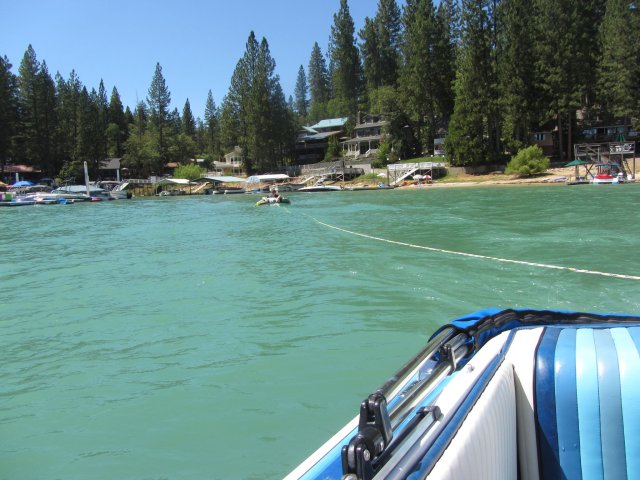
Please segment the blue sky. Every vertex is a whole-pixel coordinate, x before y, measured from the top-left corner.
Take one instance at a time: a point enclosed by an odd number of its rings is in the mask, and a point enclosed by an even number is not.
[[[109,97],[113,86],[117,88],[124,105],[135,108],[136,99],[145,100],[154,73],[156,62],[160,63],[167,86],[171,92],[172,106],[181,112],[187,97],[195,117],[203,117],[207,93],[210,89],[218,107],[227,91],[230,79],[236,64],[243,54],[250,31],[254,31],[259,41],[263,36],[267,39],[286,98],[293,94],[299,65],[303,65],[306,71],[313,43],[317,41],[325,54],[334,16],[339,8],[340,0],[107,0],[0,0],[0,16],[3,20],[0,32],[0,55],[8,57],[16,75],[22,58],[29,44],[33,46],[39,61],[45,61],[52,77],[58,72],[67,80],[73,68],[87,89],[97,88],[103,78]],[[378,0],[347,0],[357,31],[363,26],[365,17],[375,17]]]

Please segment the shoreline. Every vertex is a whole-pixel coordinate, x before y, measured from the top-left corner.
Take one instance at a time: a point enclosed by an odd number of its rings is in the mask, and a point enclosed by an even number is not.
[[[461,188],[491,186],[517,186],[548,185],[567,185],[567,180],[571,178],[575,177],[575,167],[561,167],[559,168],[550,168],[543,174],[530,177],[522,177],[500,173],[480,174],[476,175],[466,174],[460,174],[450,178],[436,179],[433,183],[420,185],[413,185],[395,188],[413,189],[434,188]],[[347,188],[368,186],[373,189],[376,187],[369,182],[339,182],[342,186]],[[640,173],[640,170],[636,168],[635,175],[636,179]]]

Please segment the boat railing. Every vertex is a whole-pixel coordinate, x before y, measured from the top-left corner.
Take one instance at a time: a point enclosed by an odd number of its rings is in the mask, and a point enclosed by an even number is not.
[[[430,394],[441,381],[455,370],[459,359],[465,357],[469,352],[470,347],[466,342],[469,337],[465,334],[458,334],[439,348],[440,361],[434,361],[433,357],[435,353],[424,359],[419,370],[424,371],[425,367],[429,367],[428,363],[432,361],[432,364],[425,373],[425,377],[409,385],[402,393],[401,400],[390,409],[389,414],[392,427],[395,428],[405,420],[410,415],[421,399]]]
[[[343,479],[350,475],[360,480],[372,478],[379,469],[391,458],[393,450],[419,425],[424,429],[429,429],[440,417],[439,409],[433,406],[414,410],[426,396],[432,393],[443,380],[456,369],[459,361],[467,356],[473,347],[469,335],[452,328],[446,328],[440,332],[412,359],[399,370],[384,384],[361,403],[358,432],[342,449]],[[394,438],[394,430],[409,418],[414,414],[400,434]],[[391,405],[387,405],[387,398],[401,398]]]

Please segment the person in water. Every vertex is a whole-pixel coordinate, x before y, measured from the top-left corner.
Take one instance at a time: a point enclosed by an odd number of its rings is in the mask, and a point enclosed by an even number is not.
[[[282,197],[283,196],[279,195],[278,191],[274,189],[275,190],[271,190],[270,194],[266,197],[264,197],[260,200],[264,203],[279,203],[282,201]]]

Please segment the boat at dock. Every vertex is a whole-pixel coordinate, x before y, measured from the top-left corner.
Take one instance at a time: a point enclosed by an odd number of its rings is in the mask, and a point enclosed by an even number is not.
[[[619,184],[631,181],[625,175],[619,164],[615,163],[599,163],[595,165],[597,172],[591,181],[592,184]]]
[[[66,186],[59,187],[49,192],[40,192],[33,194],[33,198],[37,201],[54,200],[64,199],[68,201],[80,202],[89,201],[96,197],[106,198],[108,195],[103,189],[99,189],[96,187],[89,187],[90,195],[87,194],[87,187],[83,185],[68,185]]]
[[[282,192],[290,192],[297,191],[306,185],[293,182],[293,178],[286,174],[279,174],[269,173],[269,174],[249,176],[246,180],[246,191],[253,193],[267,193],[275,188]]]
[[[640,443],[636,434],[640,420],[640,384],[636,381],[640,368],[640,316],[522,309],[514,310],[488,309],[454,320],[436,331],[423,350],[362,402],[357,416],[284,479],[335,479],[348,480],[393,479],[531,479],[586,478],[587,473],[595,478],[637,478],[640,474]]]
[[[0,207],[12,207],[27,206],[34,205],[37,203],[33,200],[21,199],[14,199],[12,200],[6,201],[4,200],[0,201]]]
[[[335,185],[326,185],[323,183],[316,183],[315,185],[304,187],[297,190],[300,192],[322,192],[341,191],[342,187]]]
[[[118,181],[99,181],[95,183],[95,187],[100,188],[108,192],[108,196],[112,199],[128,199],[132,198],[132,192],[128,189],[129,183],[125,181],[122,182]]]
[[[40,197],[39,193],[23,195],[16,195],[15,192],[6,192],[4,193],[0,192],[0,207],[15,207],[24,206],[43,205],[64,204],[71,203],[74,201],[63,198],[52,198]]]
[[[391,186],[383,184],[384,183],[379,183],[379,184],[372,186],[367,185],[351,187],[346,188],[346,190],[353,191],[367,191],[388,190],[392,190],[396,188],[396,187]]]

